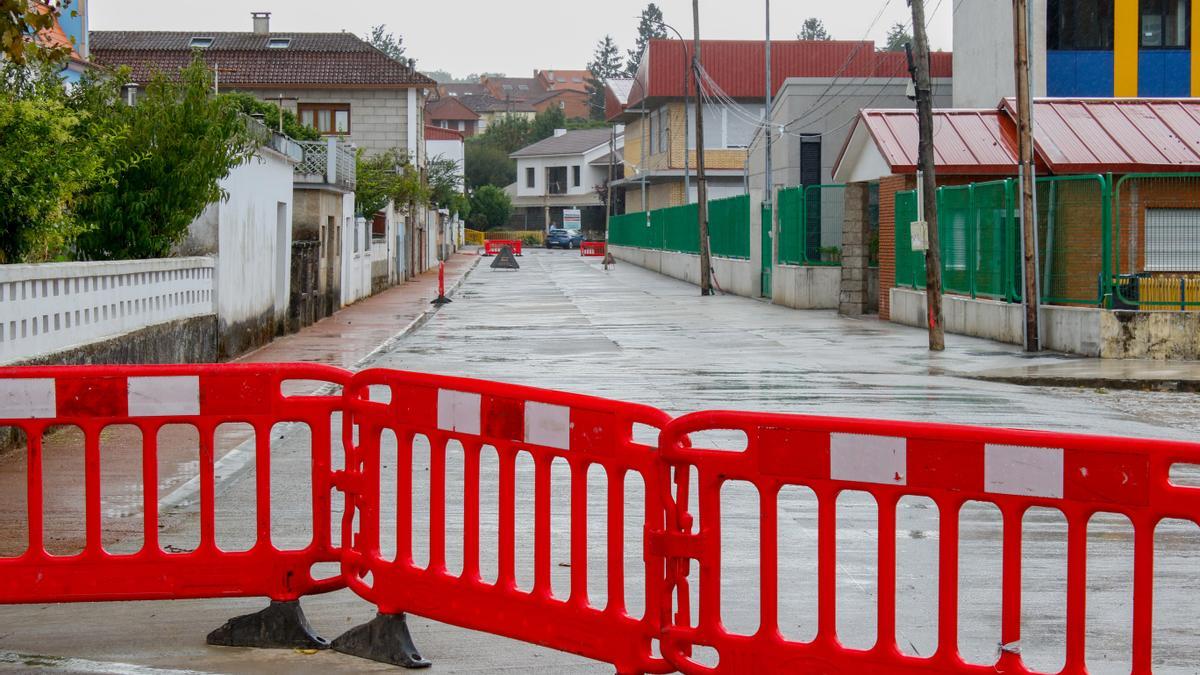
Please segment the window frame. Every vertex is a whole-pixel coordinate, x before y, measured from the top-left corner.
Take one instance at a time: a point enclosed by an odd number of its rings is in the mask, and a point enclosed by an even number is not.
[[[1178,0],[1161,0],[1162,4],[1158,12],[1154,13],[1146,11],[1147,0],[1140,0],[1138,10],[1138,44],[1139,50],[1189,50],[1191,46],[1191,2]],[[1167,20],[1170,3],[1176,3],[1176,7],[1183,7],[1183,31],[1184,39],[1183,44],[1165,44],[1167,35]],[[1156,13],[1160,21],[1159,34],[1163,44],[1151,45],[1145,43],[1146,33],[1144,27],[1144,21],[1147,16],[1154,16]]]
[[[572,182],[572,187],[581,187],[581,165],[573,165],[572,168],[571,178]]]
[[[323,136],[349,136],[352,132],[352,122],[351,105],[347,103],[300,103],[297,107],[297,117],[301,122],[315,129]],[[337,131],[337,112],[344,112],[346,116],[346,131]],[[320,125],[320,112],[329,112],[329,129],[322,129]],[[304,121],[305,113],[312,112],[311,124]]]
[[[1066,23],[1076,28],[1078,21],[1066,21],[1063,17],[1069,3],[1071,10],[1069,19],[1078,16],[1081,12],[1078,6],[1079,0],[1047,0],[1046,31],[1046,47],[1048,51],[1113,51],[1115,46],[1115,13],[1112,4],[1102,5],[1108,13],[1106,17],[1100,17],[1107,21],[1107,25],[1101,25],[1108,30],[1105,38],[1098,44],[1091,44],[1084,46],[1074,43],[1064,46],[1060,27]],[[1074,33],[1069,33],[1072,39],[1078,36]],[[1139,37],[1140,35],[1140,13],[1139,15]],[[1088,16],[1097,16],[1095,13]]]
[[[526,188],[536,188],[536,171],[534,167],[526,167]]]

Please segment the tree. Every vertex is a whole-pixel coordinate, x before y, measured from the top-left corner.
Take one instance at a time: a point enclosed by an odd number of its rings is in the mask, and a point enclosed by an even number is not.
[[[422,72],[428,77],[441,84],[448,83],[452,83],[456,81],[453,75],[447,71],[438,69],[440,70],[423,70]]]
[[[506,186],[516,181],[515,164],[504,150],[474,138],[467,141],[465,149],[465,171],[467,187],[474,190],[486,185]]]
[[[79,133],[84,121],[83,114],[70,110],[56,67],[31,63],[28,68],[10,60],[5,66],[0,91],[0,196],[0,263],[39,262],[64,257],[78,234],[85,226],[75,215],[74,208],[80,195],[87,189],[105,179],[101,150],[121,142],[122,138],[84,139]]]
[[[598,42],[592,60],[588,65],[589,76],[587,80],[587,86],[589,97],[590,116],[594,119],[603,119],[606,100],[605,89],[609,80],[621,76],[623,72],[620,59],[620,51],[610,34]],[[645,20],[645,11],[642,18]]]
[[[562,109],[552,106],[537,114],[532,124],[531,130],[527,145],[553,136],[555,129],[567,129],[567,120]]]
[[[372,45],[394,60],[404,62],[405,48],[402,43],[403,38],[387,31],[385,23],[371,27],[369,33],[365,36],[365,40]]]
[[[18,64],[26,64],[30,56],[51,60],[67,57],[71,51],[70,45],[39,45],[29,39],[32,35],[53,29],[56,19],[68,10],[73,17],[78,11],[70,9],[71,0],[49,0],[42,2],[33,2],[29,0],[0,0],[0,56]]]
[[[832,40],[832,38],[821,20],[815,17],[809,17],[803,22],[800,33],[796,36],[798,40],[807,41],[827,41]]]
[[[460,166],[456,160],[439,155],[428,160],[426,168],[427,183],[430,193],[429,199],[431,204],[439,208],[451,208],[454,197],[461,194],[462,186],[462,178],[459,173]]]
[[[365,155],[364,149],[360,148],[356,156],[355,213],[369,218],[373,214],[386,208],[389,201],[399,208],[405,205],[411,210],[418,204],[427,203],[430,199],[430,190],[423,180],[421,173],[409,160],[407,153],[397,149],[390,149],[369,157]]]
[[[886,39],[886,45],[883,51],[893,52],[905,50],[905,45],[911,43],[913,39],[911,33],[907,28],[906,24],[900,23],[894,23],[889,30]]]
[[[529,144],[532,132],[532,124],[528,119],[514,115],[505,115],[499,117],[488,126],[483,134],[472,139],[499,148],[506,154],[512,153]]]
[[[122,91],[130,76],[126,68],[114,74],[87,72],[72,94],[72,106],[81,113],[80,138],[93,139],[124,133],[124,142],[98,149],[110,179],[93,186],[80,199],[76,214],[89,227],[76,241],[79,255],[93,259],[163,258],[185,236],[189,226],[207,205],[227,196],[218,182],[234,168],[251,157],[260,140],[251,136],[236,104],[231,99],[212,95],[211,71],[198,56],[175,76],[160,74],[151,79],[135,106],[124,105]]]
[[[637,30],[638,34],[635,43],[635,49],[628,51],[627,64],[625,71],[630,77],[635,75],[640,64],[641,59],[651,39],[667,39],[667,31],[663,23],[663,14],[660,8],[653,2],[647,5],[641,13]]]
[[[485,229],[503,227],[507,225],[513,212],[513,208],[509,197],[501,188],[491,185],[486,185],[473,192],[470,199],[471,223]]]

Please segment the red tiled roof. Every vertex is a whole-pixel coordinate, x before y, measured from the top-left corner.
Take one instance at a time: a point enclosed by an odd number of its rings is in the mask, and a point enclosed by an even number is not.
[[[432,119],[461,120],[478,120],[481,116],[456,97],[452,96],[445,96],[428,102],[425,109],[427,118]]]
[[[1128,173],[1132,172],[1197,170],[1200,166],[1200,99],[1037,99],[1034,108],[1035,147],[1039,155],[1054,173]],[[1000,106],[1009,117],[1015,118],[1015,101],[1007,98]]]
[[[431,125],[425,125],[425,137],[426,141],[437,140],[452,140],[463,141],[464,137],[462,133],[456,130],[448,129]]]
[[[271,33],[190,31],[185,32],[135,31],[91,31],[91,59],[98,64],[130,67],[135,81],[147,81],[157,72],[168,73],[175,72],[190,63],[193,55],[192,38],[212,38],[209,48],[197,50],[208,65],[220,64],[222,84],[236,87],[254,85],[377,88],[435,87],[436,83],[405,63],[393,59],[351,33]],[[286,48],[270,48],[269,40],[289,40]]]
[[[772,41],[772,91],[776,91],[788,77],[823,78],[910,78],[904,52],[878,52],[871,41],[793,41]],[[732,98],[762,98],[765,94],[764,77],[747,75],[765,73],[765,49],[762,41],[706,40],[701,42],[701,61],[704,69],[723,91]],[[635,86],[628,102],[631,106],[646,98],[681,98],[684,94],[684,75],[691,59],[692,43],[665,39],[651,40],[635,78],[639,85]],[[951,77],[952,56],[950,52],[931,53],[931,75],[935,78]]]

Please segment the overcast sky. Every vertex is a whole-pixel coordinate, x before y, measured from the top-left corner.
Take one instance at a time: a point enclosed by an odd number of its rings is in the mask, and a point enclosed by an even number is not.
[[[99,30],[250,30],[252,10],[272,11],[272,31],[349,31],[362,35],[373,25],[382,23],[402,37],[409,56],[417,59],[419,70],[447,70],[456,76],[485,71],[527,76],[536,68],[584,69],[598,40],[610,33],[624,52],[635,44],[637,18],[646,0],[609,0],[583,3],[576,0],[454,0],[383,2],[363,0],[208,0],[182,3],[175,0],[90,0],[89,9],[91,28]],[[776,0],[772,7],[772,38],[793,40],[806,16],[818,16],[835,39],[873,39],[881,45],[890,25],[910,18],[906,0],[832,0],[816,1]],[[701,37],[716,39],[761,39],[764,34],[764,0],[700,0]],[[926,0],[932,48],[951,49],[951,0]],[[666,22],[691,39],[691,0],[659,0]],[[869,26],[882,7],[883,13],[868,33]]]

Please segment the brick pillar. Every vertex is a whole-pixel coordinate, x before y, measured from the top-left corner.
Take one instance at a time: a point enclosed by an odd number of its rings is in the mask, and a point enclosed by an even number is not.
[[[869,210],[868,184],[864,182],[849,183],[844,190],[844,213],[842,231],[841,279],[839,305],[839,314],[855,316],[864,314],[867,310],[868,298],[868,240]]]

